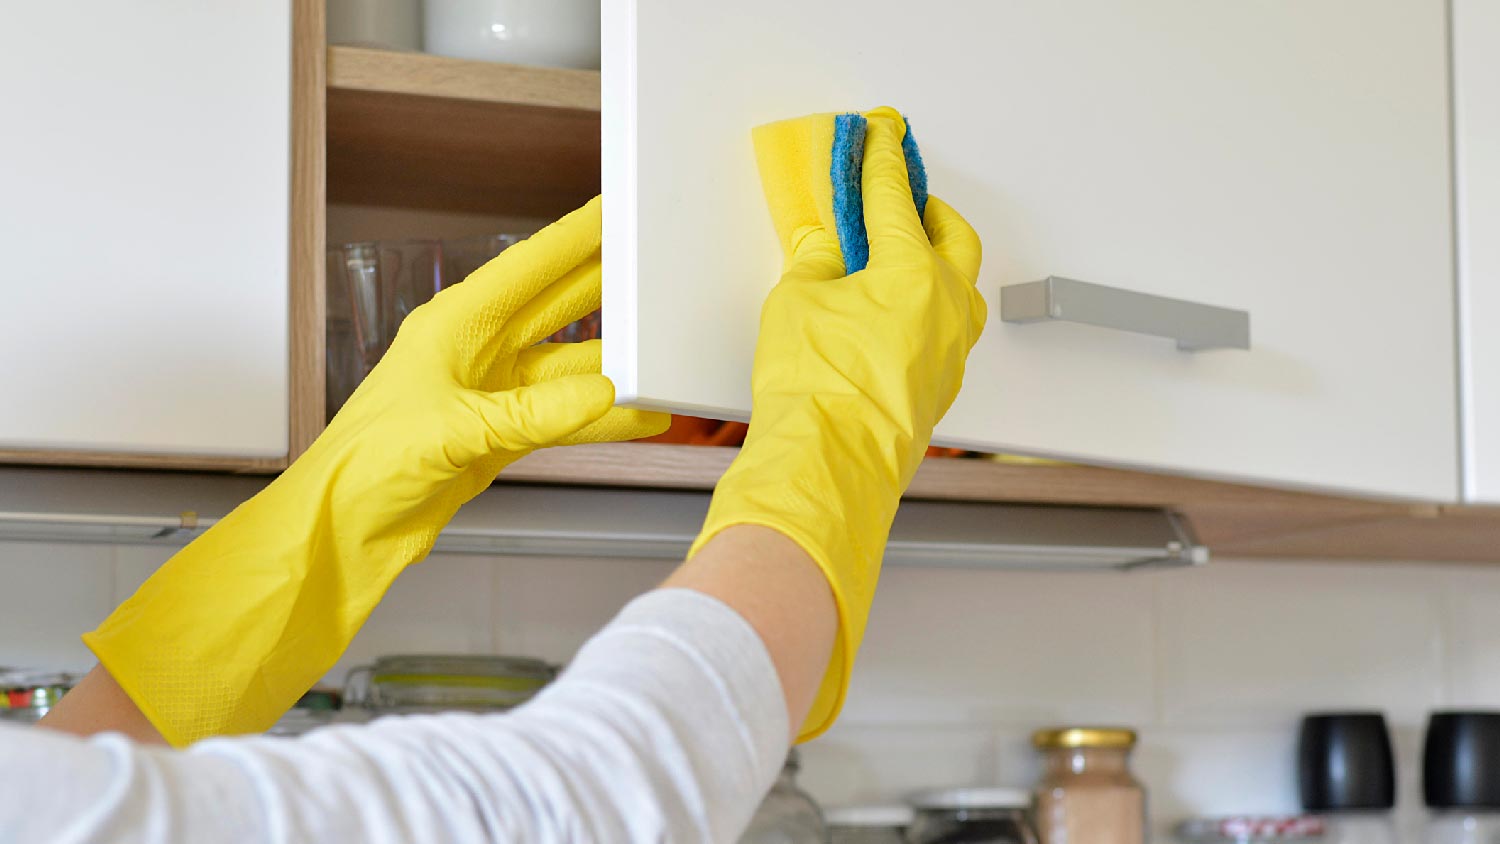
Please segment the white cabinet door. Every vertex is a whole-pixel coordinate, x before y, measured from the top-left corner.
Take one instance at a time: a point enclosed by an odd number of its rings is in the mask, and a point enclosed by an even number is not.
[[[1460,326],[1463,357],[1464,462],[1465,496],[1470,501],[1500,504],[1500,330],[1500,182],[1500,5],[1490,0],[1453,0],[1455,139],[1457,187]]]
[[[284,456],[288,449],[288,220],[290,3],[248,0],[201,3],[80,1],[6,4],[0,16],[5,45],[0,51],[0,279],[0,449],[43,449],[260,457]]]
[[[993,0],[706,3],[695,0],[611,0],[604,4],[605,365],[624,399],[641,406],[743,418],[749,408],[748,376],[760,302],[778,274],[780,258],[755,172],[749,133],[755,124],[808,113],[894,105],[909,115],[929,167],[931,189],[967,215],[985,239],[986,257],[980,284],[993,313],[973,356],[962,396],[938,432],[941,443],[1280,484],[1450,500],[1458,495],[1446,39],[1444,0],[1266,0],[1249,4],[1187,0]],[[1253,350],[1185,353],[1157,338],[1073,324],[1006,324],[999,319],[999,288],[1055,275],[1251,312]]]

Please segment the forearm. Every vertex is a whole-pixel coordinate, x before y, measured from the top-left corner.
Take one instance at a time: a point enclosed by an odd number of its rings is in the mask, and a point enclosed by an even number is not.
[[[793,737],[809,711],[830,658],[838,619],[834,598],[824,574],[801,547],[778,531],[755,525],[737,525],[721,531],[662,585],[696,590],[722,601],[746,620],[756,632],[770,656],[780,682]]]
[[[75,735],[84,736],[108,732],[120,733],[136,741],[149,744],[165,744],[166,740],[102,664],[92,670],[39,721],[39,726]]]
[[[167,740],[180,746],[211,735],[264,731],[334,664],[388,587],[423,544],[398,542],[407,533],[399,523],[364,518],[357,524],[343,514],[360,511],[349,503],[368,487],[349,464],[310,454],[175,555],[83,640],[121,689]],[[88,686],[69,695],[89,700],[101,686]],[[377,546],[370,536],[398,539]]]
[[[332,665],[402,568],[426,547],[416,542],[361,566],[361,578],[347,578],[336,564],[316,565],[315,545],[324,561],[363,560],[363,532],[338,531],[337,511],[375,492],[372,479],[347,469],[351,442],[323,440],[284,474],[177,554],[100,628],[138,627],[149,632],[130,639],[137,652],[128,656],[129,673],[117,678],[108,666],[123,659],[118,644],[96,632],[84,637],[101,661],[41,722],[42,726],[81,735],[117,731],[137,740],[155,743],[166,740],[147,711],[154,697],[150,682],[161,675],[190,676],[202,683],[239,657],[257,661],[264,653],[245,653],[246,630],[254,629],[268,644],[295,638],[301,680],[280,700],[262,705],[264,727]],[[229,570],[255,573],[230,594],[217,586]],[[194,663],[182,660],[183,649],[172,647],[178,637],[193,641],[202,655]],[[310,601],[276,600],[287,593],[305,594]],[[187,601],[181,595],[194,592],[211,598]],[[402,530],[399,524],[386,524],[382,529],[393,534]],[[318,500],[335,502],[336,506],[311,506]],[[336,594],[339,602],[322,600]]]

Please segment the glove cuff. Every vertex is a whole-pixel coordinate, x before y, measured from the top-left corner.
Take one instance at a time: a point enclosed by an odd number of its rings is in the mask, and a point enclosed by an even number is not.
[[[834,650],[813,707],[797,739],[808,741],[832,725],[843,702],[853,662],[864,632],[890,529],[908,473],[893,464],[890,435],[883,447],[871,447],[878,438],[875,432],[831,425],[825,419],[786,413],[770,428],[757,430],[755,422],[746,446],[718,484],[702,531],[688,554],[693,555],[724,529],[737,525],[756,525],[776,530],[798,544],[813,559],[828,580],[837,605],[839,619]]]

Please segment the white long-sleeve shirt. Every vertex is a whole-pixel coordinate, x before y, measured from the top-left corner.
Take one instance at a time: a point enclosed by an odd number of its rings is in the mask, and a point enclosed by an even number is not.
[[[585,645],[566,672],[530,704],[504,715],[451,714],[384,719],[368,725],[329,727],[298,739],[243,737],[203,741],[184,751],[142,746],[115,734],[82,739],[39,728],[0,725],[0,841],[99,842],[176,841],[199,842],[471,842],[714,842],[735,841],[775,777],[786,755],[789,726],[780,684],[764,645],[742,616],[713,598],[687,590],[658,590],[637,599]]]

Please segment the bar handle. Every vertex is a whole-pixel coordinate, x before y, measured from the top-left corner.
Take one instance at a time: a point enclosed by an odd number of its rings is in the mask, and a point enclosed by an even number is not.
[[[1174,339],[1179,350],[1192,351],[1226,348],[1250,349],[1250,313],[1244,311],[1144,293],[1051,275],[1042,280],[1001,287],[1001,315],[1004,322],[1021,323],[1055,320],[1074,322]]]

